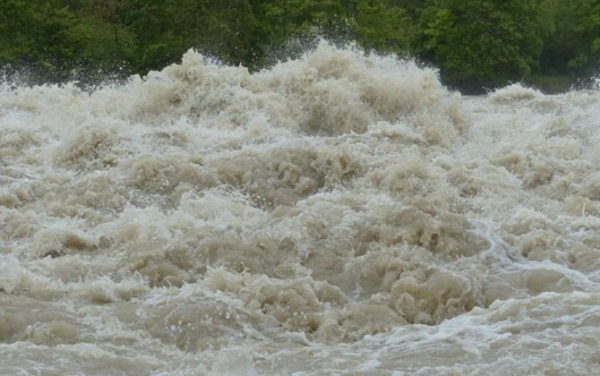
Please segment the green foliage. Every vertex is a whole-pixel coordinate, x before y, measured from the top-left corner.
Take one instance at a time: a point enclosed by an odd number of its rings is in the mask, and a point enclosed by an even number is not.
[[[100,69],[115,69],[127,63],[127,48],[131,46],[133,38],[117,20],[105,20],[100,15],[95,13],[96,9],[89,4],[89,14],[78,14],[69,8],[69,2],[32,0],[33,1],[7,0],[0,4],[0,15],[4,21],[0,25],[0,65],[10,64],[15,69],[24,68],[30,70],[33,81],[60,81],[71,78],[74,70],[86,66],[91,72]],[[98,2],[89,2],[94,5]]]
[[[411,18],[405,9],[395,6],[391,6],[384,0],[357,0],[355,7],[356,11],[355,18],[357,36],[356,39],[365,48],[383,52],[393,52],[399,54],[405,54],[411,51],[412,45],[415,35],[415,28]]]
[[[182,35],[183,48],[187,49],[192,47],[221,59],[230,64],[241,64],[247,61],[247,57],[250,53],[249,48],[256,22],[250,6],[247,0],[206,0],[202,1],[192,0],[179,0],[175,8],[174,15],[179,27],[186,31]]]
[[[600,0],[573,0],[567,1],[547,0],[541,5],[546,9],[552,9],[551,17],[553,25],[553,31],[547,38],[542,56],[542,68],[546,73],[557,74],[572,74],[583,73],[592,69],[598,69],[600,52]]]
[[[461,86],[500,85],[512,80],[518,80],[530,75],[535,68],[543,45],[542,30],[537,21],[539,14],[534,2],[526,0],[502,0],[458,1],[431,1],[431,6],[423,10],[420,21],[419,51],[438,65],[446,82],[452,84]]]
[[[585,74],[600,67],[600,0],[257,0],[1,0],[0,5],[0,66],[31,69],[44,81],[61,81],[69,78],[74,70],[87,74],[100,70],[144,73],[178,61],[186,50],[193,48],[229,64],[241,64],[258,70],[277,60],[302,53],[321,37],[337,42],[355,41],[366,50],[412,56],[439,66],[444,82],[461,87],[496,86],[531,76]]]
[[[246,63],[252,54],[251,50],[256,22],[248,0],[202,0],[130,0],[125,18],[127,27],[136,37],[136,52],[131,60],[138,71],[147,71],[151,69],[159,69],[178,60],[186,50],[193,48],[232,64]]]
[[[181,36],[176,32],[175,11],[172,1],[152,0],[130,0],[123,16],[124,24],[135,39],[134,53],[131,59],[131,63],[137,71],[147,72],[152,69],[158,69],[176,61],[184,50]]]
[[[309,46],[322,37],[334,41],[349,34],[349,22],[342,1],[338,0],[252,0],[251,4],[257,20],[257,24],[254,50],[256,54],[255,66],[269,64],[284,58],[298,56]]]
[[[288,38],[299,34],[316,27],[325,29],[338,17],[343,16],[343,8],[341,2],[337,0],[324,0],[320,1],[304,0],[267,0],[258,2],[258,9],[261,15],[261,26],[271,37],[274,41],[283,42]]]

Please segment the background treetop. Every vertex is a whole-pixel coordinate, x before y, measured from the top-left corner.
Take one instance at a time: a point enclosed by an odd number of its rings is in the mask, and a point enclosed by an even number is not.
[[[412,57],[424,63],[438,66],[444,83],[461,88],[493,87],[533,77],[592,77],[600,66],[600,0],[250,0],[3,0],[0,4],[0,65],[7,71],[28,71],[32,82],[58,82],[79,77],[93,80],[108,73],[143,74],[178,61],[186,50],[194,48],[227,64],[242,65],[255,70],[301,53],[321,36],[339,44],[354,41],[366,50]]]

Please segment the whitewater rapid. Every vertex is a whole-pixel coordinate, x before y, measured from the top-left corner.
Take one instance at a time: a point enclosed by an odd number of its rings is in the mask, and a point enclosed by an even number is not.
[[[84,91],[75,84],[27,87],[7,82],[0,84],[0,375],[330,375],[504,375],[509,374],[600,375],[600,89],[549,95],[515,84],[480,97],[462,96],[443,87],[435,71],[410,62],[322,44],[313,52],[257,73],[212,62],[190,50],[180,64],[126,82]]]

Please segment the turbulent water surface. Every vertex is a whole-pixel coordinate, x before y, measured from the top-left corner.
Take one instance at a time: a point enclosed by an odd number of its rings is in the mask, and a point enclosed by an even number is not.
[[[434,72],[404,61],[321,45],[313,53],[257,73],[211,63],[190,51],[179,64],[122,85],[104,86],[90,93],[71,85],[30,88],[0,84],[0,375],[126,374],[131,375],[325,375],[334,374],[415,375],[586,375],[600,373],[600,90],[576,91],[551,97],[516,84],[481,97],[466,97],[443,88]]]

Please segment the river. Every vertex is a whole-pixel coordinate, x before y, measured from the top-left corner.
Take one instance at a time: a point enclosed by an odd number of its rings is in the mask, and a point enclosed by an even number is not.
[[[26,87],[11,83],[0,84],[0,375],[505,375],[600,375],[600,90],[589,89],[548,96],[518,83],[475,98],[446,90],[434,70],[391,57],[364,54],[323,44],[311,53],[260,72],[215,64],[190,50],[180,64],[119,84],[108,84],[87,92],[76,85]]]

